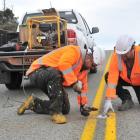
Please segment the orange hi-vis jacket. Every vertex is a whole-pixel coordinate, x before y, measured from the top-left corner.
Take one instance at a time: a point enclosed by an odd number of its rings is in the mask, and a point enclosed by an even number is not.
[[[81,51],[79,46],[66,46],[61,48],[52,51],[52,52],[49,53],[44,55],[33,62],[30,67],[26,73],[26,75],[30,75],[33,72],[41,67],[41,66],[52,67],[58,70],[60,70],[63,75],[64,80],[63,85],[65,86],[69,86],[73,84],[79,80],[81,81],[83,85],[82,86],[82,94],[77,96],[78,101],[79,105],[80,103],[85,104],[87,103],[87,98],[86,94],[88,90],[87,80],[87,76],[88,70],[80,71],[82,67],[83,64],[82,55]]]
[[[131,73],[130,78],[130,80],[127,76],[127,69],[126,65],[123,61],[121,57],[121,55],[119,55],[114,52],[113,56],[112,57],[109,70],[108,81],[106,95],[106,97],[111,98],[115,98],[116,96],[116,88],[118,81],[119,77],[120,77],[125,81],[135,86],[140,86],[140,46],[135,46],[134,49],[135,54],[134,63]]]

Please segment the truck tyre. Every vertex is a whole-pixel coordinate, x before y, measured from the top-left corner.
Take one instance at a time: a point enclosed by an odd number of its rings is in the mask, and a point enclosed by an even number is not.
[[[90,68],[90,73],[97,73],[97,67],[96,66],[92,66],[91,70]]]
[[[22,74],[18,72],[11,72],[11,78],[10,83],[5,84],[6,87],[10,90],[19,89],[21,85],[22,79]]]

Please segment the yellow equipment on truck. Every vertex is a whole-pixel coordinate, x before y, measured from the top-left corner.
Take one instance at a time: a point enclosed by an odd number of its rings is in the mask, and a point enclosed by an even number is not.
[[[59,13],[53,8],[49,9],[42,10],[44,15],[40,16],[34,16],[29,18],[26,22],[27,22],[27,26],[22,25],[21,24],[19,28],[20,32],[20,41],[23,42],[27,42],[28,40],[28,49],[33,49],[37,48],[44,49],[52,49],[66,45],[66,38],[67,28],[67,24],[65,20],[60,18]]]
[[[35,15],[33,16],[27,15],[22,19],[25,20],[26,18],[26,24],[22,23],[24,24],[19,25],[19,41],[13,42],[11,42],[0,47],[0,84],[5,84],[8,89],[15,89],[20,88],[22,80],[22,78],[25,74],[26,71],[29,67],[32,62],[39,57],[57,48],[67,45],[67,22],[63,19],[61,19],[57,11],[53,8],[49,9],[46,9],[42,10],[42,14],[40,15]]]

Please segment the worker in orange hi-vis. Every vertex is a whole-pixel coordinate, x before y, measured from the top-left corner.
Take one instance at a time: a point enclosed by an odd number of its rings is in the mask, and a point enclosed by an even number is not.
[[[109,71],[105,74],[105,79],[107,84],[106,97],[105,103],[104,106],[104,114],[108,114],[107,113],[110,109],[113,111],[114,111],[111,100],[116,99],[117,95],[122,101],[122,103],[118,108],[119,111],[124,111],[129,109],[133,107],[134,105],[131,95],[129,91],[129,90],[123,88],[123,86],[131,86],[134,90],[136,94],[137,98],[140,104],[140,47],[135,45],[135,40],[130,36],[126,35],[122,35],[117,41],[116,43],[114,52],[112,57],[111,60]]]
[[[31,83],[32,83],[42,90],[49,98],[49,100],[42,100],[32,95],[28,97],[22,105],[18,108],[18,112],[16,112],[20,115],[24,113],[28,109],[32,110],[37,113],[44,114],[50,114],[51,118],[54,123],[62,124],[67,122],[67,120],[65,116],[64,115],[69,113],[70,109],[70,105],[67,92],[65,91],[64,86],[72,86],[74,90],[78,93],[77,98],[80,109],[81,114],[85,116],[88,116],[90,111],[92,110],[96,110],[95,108],[89,107],[87,105],[88,101],[87,97],[88,87],[87,78],[88,70],[90,70],[94,63],[94,59],[93,57],[94,53],[98,52],[94,52],[90,49],[85,49],[81,50],[79,46],[74,46],[70,45],[72,46],[66,46],[55,50],[41,57],[33,62],[30,67],[27,71],[26,75],[29,76]]]

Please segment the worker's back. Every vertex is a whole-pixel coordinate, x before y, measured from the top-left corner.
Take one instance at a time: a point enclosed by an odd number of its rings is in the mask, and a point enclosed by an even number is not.
[[[63,65],[71,66],[75,64],[79,60],[80,56],[80,47],[78,46],[67,46],[60,48],[53,51],[45,55],[44,55],[38,59],[33,62],[30,67],[28,71],[27,70],[27,75],[29,74],[40,67],[42,65],[48,67],[48,66],[53,67],[57,69],[62,69]]]
[[[55,68],[59,67],[60,64],[63,60],[63,63],[68,63],[72,64],[72,65],[76,63],[80,56],[79,50],[81,49],[77,46],[66,46],[64,47],[63,47],[59,49],[53,51],[48,54],[45,55],[40,58],[41,59],[45,62],[42,63],[47,66],[55,67]]]

